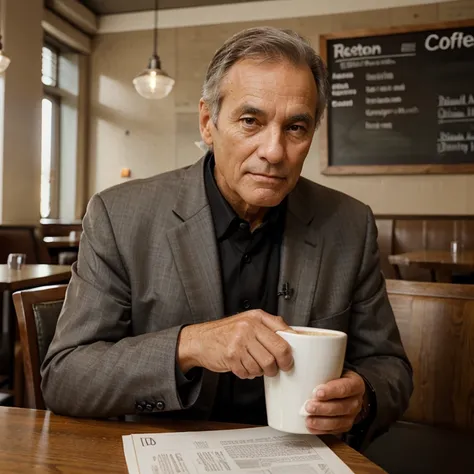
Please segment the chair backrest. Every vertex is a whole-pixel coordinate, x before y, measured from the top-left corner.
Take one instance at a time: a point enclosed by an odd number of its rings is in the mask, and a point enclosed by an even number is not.
[[[13,298],[18,322],[25,377],[26,408],[46,409],[41,391],[41,383],[40,368],[50,344],[53,338],[58,318],[64,301],[67,285],[55,285],[20,291],[13,294]]]
[[[415,422],[438,426],[474,431],[474,285],[463,285],[387,280],[387,291],[407,354],[413,366],[414,374],[414,392],[404,419]]]
[[[24,253],[27,257],[27,264],[51,263],[51,259],[44,243],[38,234],[34,226],[24,226],[0,225],[0,264],[6,264],[9,253]]]

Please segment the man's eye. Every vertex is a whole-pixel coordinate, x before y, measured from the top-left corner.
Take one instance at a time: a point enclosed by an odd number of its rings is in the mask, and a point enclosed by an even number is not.
[[[291,135],[297,138],[303,138],[307,136],[307,130],[305,126],[293,124],[288,127],[288,131],[292,134]]]
[[[246,117],[242,119],[243,123],[248,126],[252,126],[256,124],[256,119],[251,117]]]
[[[289,130],[296,132],[300,132],[302,133],[306,131],[305,127],[304,127],[300,125],[291,125],[289,128]]]

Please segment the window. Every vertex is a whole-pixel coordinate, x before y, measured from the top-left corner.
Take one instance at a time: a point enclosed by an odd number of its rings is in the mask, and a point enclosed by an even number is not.
[[[57,87],[58,65],[58,52],[47,46],[43,46],[42,51],[42,83],[46,86]]]
[[[45,96],[42,101],[42,127],[41,134],[42,138],[41,147],[41,188],[40,209],[42,218],[53,217],[54,211],[55,185],[57,173],[57,149],[58,113],[59,105],[56,99],[52,97]]]
[[[57,217],[58,211],[58,169],[59,161],[58,157],[59,139],[59,112],[61,95],[58,87],[58,72],[59,52],[48,46],[44,46],[42,54],[42,81],[45,89],[42,105],[41,146],[41,184],[40,213],[42,218]]]
[[[79,100],[85,92],[85,74],[83,57],[65,45],[46,35],[44,46],[42,50],[42,80],[43,86],[42,117],[41,180],[40,213],[42,218],[46,218],[72,220],[77,218],[77,200],[83,191],[78,183],[79,163],[84,163],[85,138],[83,135],[85,115],[84,101]],[[81,185],[83,180],[81,175]]]

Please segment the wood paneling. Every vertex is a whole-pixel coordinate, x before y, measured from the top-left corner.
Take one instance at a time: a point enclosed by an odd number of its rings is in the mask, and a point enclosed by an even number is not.
[[[445,427],[474,431],[474,286],[400,281],[388,280],[387,285],[390,300],[407,354],[413,366],[415,387],[405,419],[410,421]]]

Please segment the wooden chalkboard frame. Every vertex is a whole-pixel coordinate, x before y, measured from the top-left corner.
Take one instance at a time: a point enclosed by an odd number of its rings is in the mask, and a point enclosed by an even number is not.
[[[321,173],[325,175],[379,175],[390,174],[394,175],[399,174],[461,174],[474,173],[474,164],[454,164],[448,165],[434,164],[412,165],[359,165],[337,166],[329,164],[328,129],[328,117],[326,112],[320,126],[320,159]],[[429,30],[438,30],[474,26],[474,20],[459,20],[461,21],[441,22],[429,24],[382,28],[376,29],[359,29],[341,32],[332,33],[321,35],[319,43],[320,49],[320,55],[327,65],[327,41],[336,39],[359,38],[374,36],[381,36],[402,33],[419,32]]]

